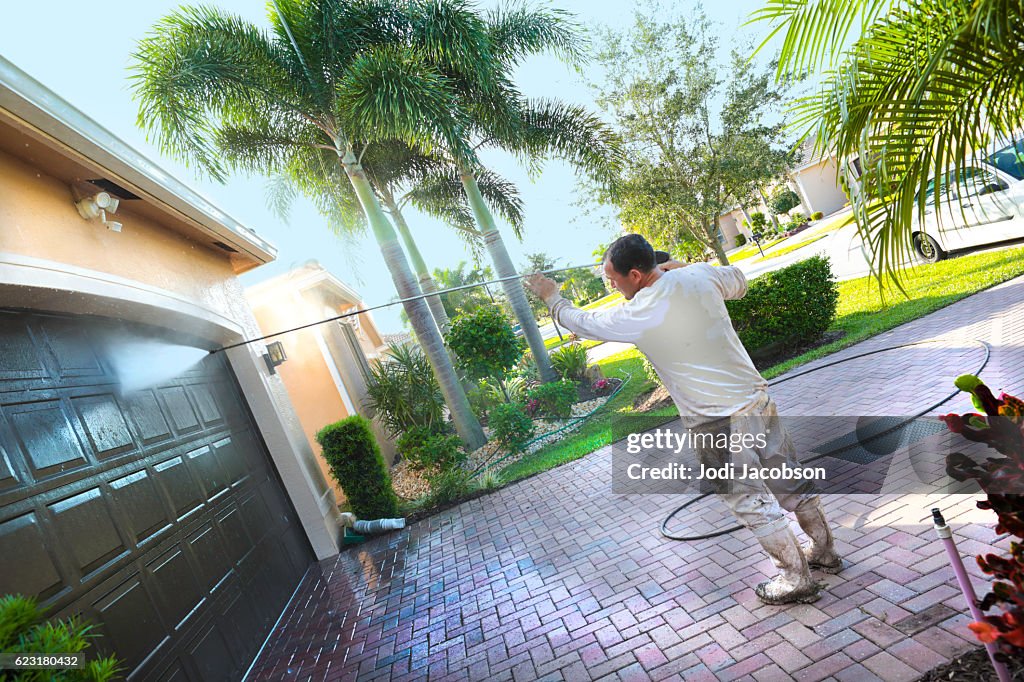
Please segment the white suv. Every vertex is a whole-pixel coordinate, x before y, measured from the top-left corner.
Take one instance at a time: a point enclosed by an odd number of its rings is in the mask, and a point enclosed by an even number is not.
[[[985,158],[965,166],[961,172],[962,181],[950,187],[953,171],[943,176],[939,191],[943,192],[938,213],[935,208],[934,181],[930,182],[927,191],[923,225],[916,218],[916,201],[912,236],[915,253],[924,262],[935,262],[945,257],[947,252],[997,242],[1024,237],[1024,137],[1013,142]]]

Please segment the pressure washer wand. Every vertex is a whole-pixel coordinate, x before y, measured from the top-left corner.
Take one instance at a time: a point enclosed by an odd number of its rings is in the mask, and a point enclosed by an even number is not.
[[[976,622],[984,622],[984,616],[977,604],[977,598],[969,576],[966,572],[962,559],[956,547],[951,530],[946,523],[939,509],[932,507],[931,511],[936,534],[945,547],[949,559],[962,592],[966,600],[972,616]],[[996,659],[996,646],[991,643],[985,643],[985,648],[1000,682],[1010,682],[1011,678],[1006,665]]]
[[[498,278],[486,281],[463,285],[433,292],[421,294],[374,306],[346,313],[333,317],[277,332],[260,337],[246,340],[209,351],[211,355],[220,352],[314,326],[347,318],[353,316],[407,302],[501,282],[524,278],[537,274],[549,274],[585,268],[598,267],[602,263],[590,263],[586,264],[570,266],[545,270],[526,274],[520,274]]]

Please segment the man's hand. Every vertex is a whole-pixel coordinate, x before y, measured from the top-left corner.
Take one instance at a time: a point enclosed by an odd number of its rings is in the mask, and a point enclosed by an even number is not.
[[[670,260],[665,262],[658,265],[659,270],[666,272],[672,270],[688,266],[688,263],[684,263],[674,260]]]
[[[527,287],[536,295],[545,302],[559,291],[559,285],[551,279],[541,274],[534,274],[525,278]]]

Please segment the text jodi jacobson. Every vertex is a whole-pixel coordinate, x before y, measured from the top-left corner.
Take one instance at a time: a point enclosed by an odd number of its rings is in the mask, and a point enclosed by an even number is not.
[[[826,480],[826,470],[822,467],[795,467],[784,463],[773,466],[760,466],[755,454],[754,462],[728,462],[730,454],[748,453],[753,455],[753,448],[765,449],[767,442],[767,435],[763,433],[696,433],[689,431],[679,433],[664,429],[657,429],[653,432],[631,433],[627,438],[626,453],[636,454],[648,449],[679,454],[684,448],[718,452],[718,466],[708,466],[702,462],[692,466],[677,462],[672,462],[658,466],[645,466],[639,463],[631,463],[626,468],[627,477],[632,480]]]

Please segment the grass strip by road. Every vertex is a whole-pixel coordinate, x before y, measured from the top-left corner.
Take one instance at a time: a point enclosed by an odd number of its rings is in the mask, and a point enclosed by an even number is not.
[[[786,255],[792,252],[822,239],[828,235],[827,233],[825,234],[815,235],[813,238],[804,240],[798,243],[787,245],[777,250],[767,254],[760,260],[766,260]]]
[[[766,369],[762,374],[769,380],[797,366],[820,358],[925,315],[975,293],[1024,274],[1024,247],[1010,250],[972,255],[910,269],[904,275],[903,283],[907,296],[890,287],[884,298],[880,297],[879,282],[871,276],[838,283],[840,295],[836,320],[830,329],[845,331],[843,338]],[[629,349],[598,362],[606,376],[619,376],[623,369],[634,377],[628,386],[576,432],[505,468],[501,473],[502,482],[506,483],[538,473],[584,456],[610,443],[612,436],[611,421],[631,412],[635,398],[655,385],[643,375],[640,352],[635,349]],[[661,417],[667,422],[677,416],[673,406],[647,413],[653,427]]]

